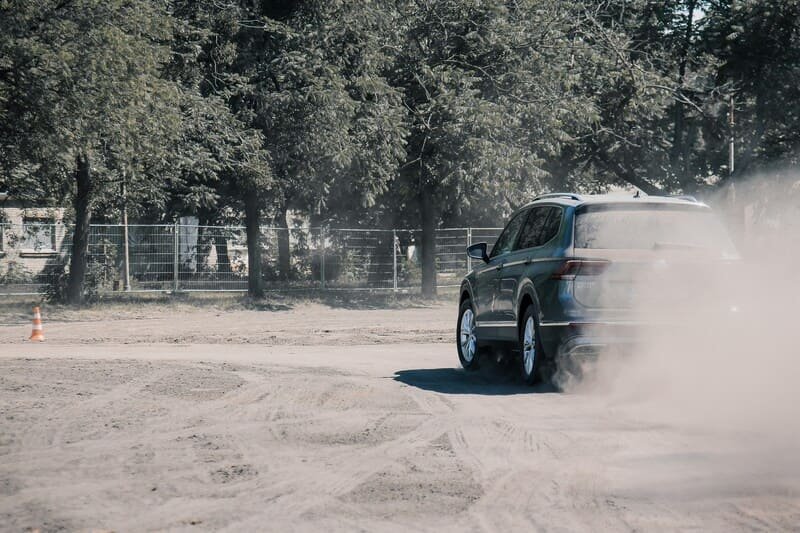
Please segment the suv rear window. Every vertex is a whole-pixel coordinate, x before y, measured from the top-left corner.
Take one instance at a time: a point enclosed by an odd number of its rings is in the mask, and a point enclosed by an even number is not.
[[[699,249],[712,250],[735,254],[735,249],[725,229],[709,208],[702,207],[664,204],[631,205],[627,204],[602,204],[585,206],[578,211],[575,224],[575,248],[612,249]]]

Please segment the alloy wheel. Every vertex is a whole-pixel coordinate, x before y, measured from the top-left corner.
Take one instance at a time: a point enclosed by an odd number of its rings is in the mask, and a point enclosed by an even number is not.
[[[476,343],[474,314],[470,308],[464,311],[461,319],[460,328],[460,342],[462,357],[468,364],[472,361],[475,355],[476,349]]]
[[[535,326],[533,317],[529,316],[526,321],[523,336],[523,361],[525,374],[530,377],[534,371],[536,352],[536,341]]]

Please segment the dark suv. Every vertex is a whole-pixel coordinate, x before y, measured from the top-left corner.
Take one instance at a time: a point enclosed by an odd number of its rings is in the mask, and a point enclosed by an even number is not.
[[[486,348],[513,354],[518,358],[523,379],[530,384],[543,377],[544,369],[553,369],[556,355],[592,357],[611,345],[622,345],[633,340],[633,333],[643,319],[640,311],[632,309],[642,272],[662,270],[668,262],[681,263],[736,260],[737,254],[725,230],[707,206],[690,197],[665,197],[622,195],[583,196],[575,194],[556,193],[541,196],[515,212],[489,252],[486,243],[474,244],[467,249],[468,257],[483,261],[467,275],[461,284],[457,333],[458,354],[463,368],[477,368],[480,353]]]

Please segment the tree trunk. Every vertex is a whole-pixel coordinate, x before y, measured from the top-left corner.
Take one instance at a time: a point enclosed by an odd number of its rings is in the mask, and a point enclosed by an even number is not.
[[[88,249],[91,214],[91,203],[92,187],[89,155],[82,153],[76,157],[76,168],[75,175],[77,191],[74,201],[75,217],[75,226],[73,235],[70,268],[66,294],[67,302],[76,305],[82,302],[84,282],[88,264]]]
[[[670,156],[671,169],[678,175],[679,182],[686,193],[693,192],[693,176],[689,176],[689,146],[686,140],[686,120],[684,104],[680,101],[676,101],[674,110],[673,141]],[[686,27],[680,51],[678,75],[678,92],[681,97],[685,97],[684,92],[685,77],[693,33],[693,23],[696,0],[690,0],[687,5],[686,20]],[[680,164],[683,159],[683,165]]]
[[[245,198],[245,218],[247,238],[248,258],[248,292],[251,297],[260,298],[264,296],[261,267],[260,226],[260,207],[257,195],[253,194],[248,194]]]
[[[426,298],[434,297],[437,293],[436,280],[435,241],[436,219],[436,215],[433,197],[433,188],[429,186],[424,186],[421,192],[420,199],[420,207],[422,222],[422,236],[421,249],[422,271],[422,296]]]
[[[290,246],[289,235],[289,229],[287,217],[288,208],[285,205],[280,207],[278,214],[275,219],[275,223],[278,229],[277,231],[278,251],[279,273],[280,279],[285,280],[289,280],[291,273]]]

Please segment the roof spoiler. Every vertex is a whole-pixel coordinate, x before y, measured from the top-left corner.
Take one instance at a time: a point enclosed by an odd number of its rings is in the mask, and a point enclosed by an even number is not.
[[[548,193],[535,197],[533,201],[536,201],[544,199],[553,198],[569,198],[576,201],[582,201],[583,197],[580,195],[572,193]]]
[[[689,201],[695,203],[701,203],[695,196],[689,195],[671,195],[667,196],[661,196],[660,197],[677,199],[682,200]],[[641,191],[637,190],[635,194],[634,193],[634,198],[639,198],[641,195]],[[647,196],[649,195],[644,195]]]

